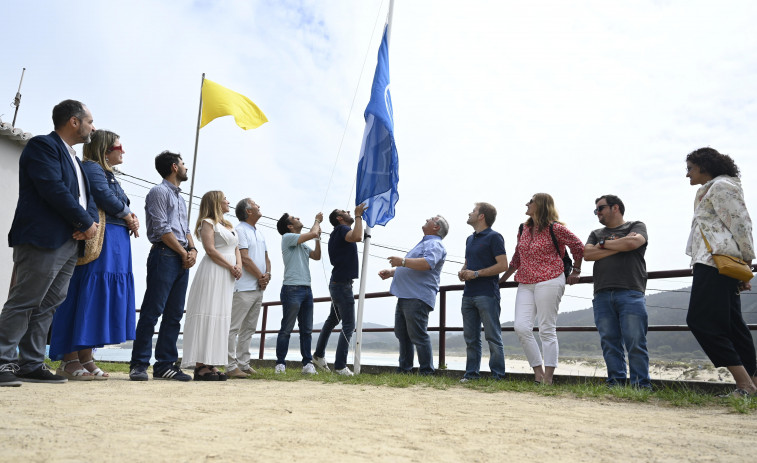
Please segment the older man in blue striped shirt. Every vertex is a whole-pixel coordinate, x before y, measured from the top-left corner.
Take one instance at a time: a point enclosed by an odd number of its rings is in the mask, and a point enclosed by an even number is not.
[[[398,373],[410,373],[413,367],[414,351],[417,350],[420,375],[430,375],[434,373],[431,339],[427,332],[428,318],[434,307],[440,283],[440,274],[446,258],[446,250],[442,242],[449,229],[447,221],[440,215],[428,219],[422,227],[424,238],[404,257],[393,256],[388,258],[390,265],[394,268],[379,271],[379,276],[383,279],[394,277],[389,291],[398,298],[395,314],[395,335],[398,339],[400,348]]]
[[[155,350],[156,361],[153,367],[153,379],[190,381],[191,377],[183,372],[175,365],[178,355],[176,344],[184,309],[189,270],[195,263],[197,253],[188,224],[187,208],[178,185],[188,179],[187,170],[180,155],[165,151],[156,157],[155,163],[156,169],[164,181],[152,188],[145,199],[147,237],[153,245],[147,261],[147,285],[134,340],[130,365],[130,379],[134,381],[148,381],[147,371],[152,353],[152,338],[157,320],[163,315]]]

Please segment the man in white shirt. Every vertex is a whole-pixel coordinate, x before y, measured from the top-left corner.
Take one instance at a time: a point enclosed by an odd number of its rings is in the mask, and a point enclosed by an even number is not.
[[[235,284],[232,306],[231,321],[228,344],[228,360],[226,368],[229,378],[245,378],[257,372],[249,365],[251,339],[256,330],[264,291],[271,278],[271,266],[264,237],[256,227],[258,220],[262,216],[259,205],[249,198],[245,198],[236,205],[235,213],[240,222],[235,228],[238,235],[240,252],[243,265],[243,275]]]

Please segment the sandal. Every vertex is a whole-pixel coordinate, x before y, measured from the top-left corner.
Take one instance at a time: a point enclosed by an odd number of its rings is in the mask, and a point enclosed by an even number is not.
[[[94,377],[95,380],[106,380],[109,378],[109,374],[100,369],[94,362],[94,359],[90,359],[90,360],[86,362],[82,362],[82,366],[90,364],[94,365],[94,369],[92,370],[87,369]]]
[[[76,381],[87,381],[94,380],[96,377],[85,368],[78,369],[73,372],[69,372],[64,369],[68,364],[75,363],[79,363],[79,359],[74,359],[67,361],[61,361],[61,362],[56,371],[57,375],[65,377],[69,380]]]
[[[225,381],[228,379],[228,375],[226,373],[219,371],[216,367],[212,366],[211,365],[212,370],[218,377],[218,381]]]
[[[213,371],[213,366],[203,365],[201,366],[195,367],[194,371],[194,375],[193,377],[194,381],[218,381],[219,379],[218,374]],[[203,369],[208,370],[204,373],[200,374]]]

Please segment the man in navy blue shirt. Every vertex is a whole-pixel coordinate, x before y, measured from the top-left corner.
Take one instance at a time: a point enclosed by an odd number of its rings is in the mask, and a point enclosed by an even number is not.
[[[480,366],[482,354],[481,327],[483,323],[485,337],[489,345],[490,355],[489,365],[492,377],[496,379],[505,378],[505,362],[500,323],[500,313],[499,274],[507,269],[508,263],[502,235],[492,230],[491,226],[496,218],[496,209],[490,203],[478,202],[470,214],[467,223],[474,228],[474,233],[466,239],[466,261],[458,276],[465,284],[461,307],[465,340],[467,348],[466,371],[461,383],[480,378]]]
[[[353,288],[353,280],[358,277],[359,270],[357,248],[356,243],[362,241],[363,228],[362,215],[367,208],[366,204],[362,203],[355,208],[355,218],[351,217],[349,211],[335,209],[329,216],[329,221],[335,227],[329,238],[328,247],[329,257],[333,267],[329,290],[332,301],[330,313],[321,330],[313,357],[313,364],[325,371],[329,371],[325,358],[325,349],[331,333],[335,326],[341,322],[342,326],[337,346],[334,365],[334,369],[338,374],[346,376],[354,376],[346,364],[350,341],[355,325],[355,308]],[[349,227],[354,224],[354,228]]]

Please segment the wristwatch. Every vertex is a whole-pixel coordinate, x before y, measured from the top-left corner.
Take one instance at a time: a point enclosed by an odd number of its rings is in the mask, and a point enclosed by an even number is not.
[[[474,278],[478,278],[479,276],[479,271],[474,271]]]
[[[601,239],[599,242],[599,245],[600,249],[605,249],[605,239]]]

